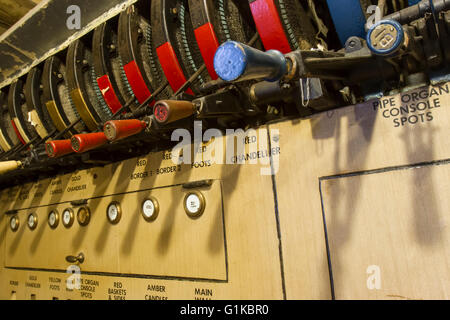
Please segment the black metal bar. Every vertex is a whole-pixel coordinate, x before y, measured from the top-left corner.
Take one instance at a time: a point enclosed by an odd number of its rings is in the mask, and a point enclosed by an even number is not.
[[[128,109],[135,100],[136,98],[133,96],[118,110],[113,115],[110,119],[109,121],[112,120],[116,119],[120,114]]]
[[[79,118],[69,126],[62,131],[57,134],[53,139],[53,140],[57,140],[70,130],[77,124],[81,121],[81,118]]]

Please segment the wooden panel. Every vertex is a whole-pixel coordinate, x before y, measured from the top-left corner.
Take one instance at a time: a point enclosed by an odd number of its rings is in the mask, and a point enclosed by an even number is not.
[[[324,213],[326,220],[336,299],[450,299],[450,210],[450,202],[448,196],[450,192],[450,164],[399,170],[325,180],[322,183]],[[359,195],[350,202],[342,202],[338,200],[340,194],[353,194],[356,189]]]
[[[286,283],[287,298],[296,299],[328,299],[332,298],[319,185],[319,181],[321,177],[446,159],[450,159],[450,115],[449,111],[450,99],[450,86],[446,84],[441,86],[421,88],[414,91],[332,111],[312,116],[310,119],[289,121],[269,126],[278,130],[281,152],[279,170],[275,178],[280,222],[282,250]],[[340,192],[335,195],[334,202],[349,207],[361,197],[359,188],[355,188],[345,192]],[[353,216],[348,214],[339,221],[343,228],[351,228]],[[380,187],[379,194],[384,191]],[[415,185],[420,181],[413,181]]]
[[[0,292],[0,297],[8,299],[11,290],[16,289],[18,298],[28,298],[32,294],[38,294],[37,298],[50,299],[54,294],[61,298],[84,299],[132,298],[137,299],[163,298],[174,299],[328,299],[333,297],[331,288],[322,209],[321,182],[327,177],[346,174],[359,174],[378,169],[389,170],[399,167],[450,159],[450,119],[449,115],[450,89],[448,84],[440,87],[423,88],[412,92],[312,116],[308,119],[279,122],[269,126],[269,133],[261,128],[254,135],[254,139],[270,136],[271,146],[259,142],[255,153],[249,149],[256,144],[253,139],[247,139],[245,149],[238,152],[238,159],[255,157],[267,160],[268,151],[274,151],[272,159],[275,176],[261,175],[261,168],[270,169],[268,162],[250,166],[248,159],[242,164],[210,164],[211,156],[206,152],[197,154],[198,164],[177,166],[170,160],[170,152],[160,152],[103,167],[80,171],[3,191],[0,196],[0,213],[15,208],[22,214],[23,209],[35,206],[57,205],[75,200],[97,197],[117,197],[126,202],[125,194],[137,191],[161,189],[190,182],[210,179],[222,182],[223,221],[228,271],[227,281],[182,281],[153,277],[143,278],[82,274],[84,288],[73,291],[50,289],[56,278],[63,282],[67,277],[66,273],[8,269],[1,271],[0,282],[6,286]],[[341,234],[353,234],[355,215],[354,208],[372,199],[355,184],[348,184],[346,193],[333,188],[327,201],[346,214],[330,223]],[[117,227],[119,239],[96,256],[100,264],[119,255],[130,265],[140,252],[131,235],[134,227],[133,221],[124,219]],[[446,175],[437,173],[435,178],[419,190],[442,196],[438,188],[448,188]],[[175,246],[184,238],[169,231],[180,221],[167,218],[164,222],[166,245]],[[396,286],[398,282],[385,277],[394,284],[389,294],[417,298],[426,297]],[[376,183],[371,184],[372,191],[382,195],[386,185],[397,186],[396,176],[381,181],[376,191]],[[203,248],[209,252],[220,252],[219,242],[209,234]],[[448,202],[441,202],[435,212],[449,212]],[[422,208],[427,205],[427,201],[417,196],[415,207]],[[423,182],[417,177],[406,182],[412,187]],[[139,223],[135,228],[141,238],[144,223]],[[131,256],[127,257],[121,248],[130,245]],[[101,225],[106,223],[104,215],[96,230],[106,230]],[[94,236],[83,239],[94,242],[93,249],[99,237]],[[341,291],[336,291],[336,298],[347,298]],[[409,196],[419,188],[402,191]],[[126,296],[116,289],[121,286],[127,291]],[[356,297],[367,297],[366,293],[357,292]],[[424,272],[430,272],[429,265],[423,264]],[[361,276],[355,274],[354,281],[361,281]],[[441,287],[441,293],[448,292],[448,287]],[[11,285],[8,281],[18,281],[18,286]],[[154,290],[159,286],[164,286],[165,291]],[[408,214],[406,206],[398,209],[406,209],[401,214]],[[211,225],[220,226],[220,220]],[[207,152],[212,147],[205,144]],[[104,239],[110,239],[112,231]],[[377,298],[382,296],[373,295],[369,298]],[[137,205],[130,202],[130,208]],[[346,287],[350,291],[357,289]]]
[[[114,282],[119,282],[126,290],[126,296],[115,295],[131,299],[283,299],[283,292],[272,179],[271,175],[261,175],[261,169],[270,169],[269,162],[252,165],[224,164],[210,165],[211,155],[198,153],[195,165],[175,166],[170,157],[170,151],[151,154],[145,157],[54,178],[4,191],[0,196],[1,213],[11,209],[19,209],[19,215],[25,217],[29,207],[37,207],[36,212],[51,203],[61,209],[70,205],[70,201],[103,196],[105,200],[89,200],[88,204],[96,207],[92,221],[83,233],[58,227],[59,236],[51,239],[40,238],[39,248],[54,247],[41,260],[40,267],[48,257],[48,265],[58,265],[64,271],[58,272],[34,270],[7,269],[8,278],[18,282],[17,293],[18,299],[29,299],[31,294],[37,294],[37,299],[50,299],[54,296],[64,299],[107,299],[114,290]],[[71,244],[75,255],[83,248],[86,252],[86,260],[81,266],[81,272],[97,269],[112,270],[116,263],[120,272],[133,273],[133,277],[107,276],[82,274],[83,284],[81,290],[66,291],[64,283],[68,276],[64,270],[70,264],[60,260],[67,253],[67,248],[56,248],[52,241],[67,238]],[[200,189],[206,194],[207,210],[202,217],[196,220],[188,220],[179,202],[187,191],[180,190],[183,183],[214,179],[211,189]],[[146,223],[136,211],[143,197],[151,194],[162,199],[160,216],[154,225]],[[40,230],[12,234],[8,233],[8,243],[19,242],[14,258],[28,264],[29,249]],[[105,208],[111,199],[121,201],[126,212],[117,226],[109,226],[106,218]],[[0,297],[6,299],[14,286],[7,284],[0,292]],[[255,150],[267,154],[267,141]],[[267,138],[267,131],[262,129],[262,134],[255,133],[251,136]],[[198,277],[202,280],[180,278],[171,280],[175,276]],[[244,155],[250,151],[250,145],[246,144],[244,149],[239,151]],[[165,292],[154,290],[159,286],[165,286]],[[183,258],[183,254],[198,257]],[[244,141],[245,134],[238,137]],[[8,244],[7,255],[12,246]],[[148,270],[154,271],[152,275],[148,275]],[[210,144],[204,144],[208,151]]]
[[[75,221],[71,229],[66,229],[61,222],[55,230],[48,227],[47,218],[50,211],[55,209],[61,214],[67,208],[72,208],[71,204],[67,204],[23,210],[17,215],[21,223],[18,231],[12,232],[8,227],[6,241],[6,267],[15,267],[54,270],[65,270],[67,266],[66,255],[77,255],[81,252],[86,256],[83,265],[83,272],[98,272],[128,274],[137,274],[153,276],[223,280],[227,279],[221,190],[220,181],[216,181],[209,188],[195,188],[206,197],[206,208],[201,217],[194,219],[188,216],[183,207],[185,195],[190,191],[178,186],[92,199],[88,200],[87,206],[90,210],[92,216],[88,226],[82,227]],[[157,219],[152,222],[146,222],[141,213],[141,204],[150,195],[159,201],[160,211]],[[111,224],[106,218],[107,206],[114,201],[121,203],[122,217],[117,225]],[[31,231],[26,224],[27,216],[32,212],[38,216],[38,228]],[[75,216],[78,209],[74,207]]]

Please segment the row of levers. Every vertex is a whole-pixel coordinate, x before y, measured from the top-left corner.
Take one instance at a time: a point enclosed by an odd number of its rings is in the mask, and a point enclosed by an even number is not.
[[[171,133],[178,128],[193,130],[195,122],[200,121],[203,129],[214,128],[221,130],[255,128],[271,121],[309,117],[316,113],[443,82],[448,78],[450,62],[450,0],[363,0],[248,0],[140,0],[51,56],[0,90],[0,187],[5,188],[39,178],[135,157],[172,147]]]

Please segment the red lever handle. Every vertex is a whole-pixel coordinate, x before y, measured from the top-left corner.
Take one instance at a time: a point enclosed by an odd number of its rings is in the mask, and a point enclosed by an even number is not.
[[[97,148],[107,143],[108,141],[104,133],[102,131],[97,133],[81,134],[74,135],[71,139],[71,145],[74,152],[81,153],[86,152],[93,149]]]
[[[73,153],[73,150],[71,145],[71,141],[72,140],[69,139],[65,140],[57,140],[46,142],[45,148],[48,156],[51,158],[57,158],[63,156],[67,154]]]
[[[114,120],[106,122],[104,126],[104,131],[106,138],[110,141],[115,141],[126,138],[130,136],[135,135],[143,131],[147,126],[146,122],[136,119],[131,120]]]

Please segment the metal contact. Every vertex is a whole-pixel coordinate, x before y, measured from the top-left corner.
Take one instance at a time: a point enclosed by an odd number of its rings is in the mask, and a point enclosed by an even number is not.
[[[83,206],[79,208],[77,212],[77,220],[81,227],[82,226],[86,226],[89,224],[91,216],[90,210],[87,206]]]
[[[66,208],[62,213],[62,222],[65,228],[70,228],[73,224],[75,219],[74,212],[72,208]]]
[[[121,206],[119,202],[115,201],[112,201],[108,206],[106,211],[106,215],[109,222],[113,224],[116,224],[121,220],[122,212]]]
[[[51,210],[48,215],[48,225],[51,227],[49,228],[55,229],[59,224],[60,217],[59,216],[59,212],[55,209],[53,210]]]
[[[204,195],[199,191],[192,191],[188,193],[187,193],[184,199],[183,205],[186,213],[189,217],[196,218],[200,217],[204,212],[206,205],[206,201]]]
[[[143,217],[147,222],[151,222],[156,220],[159,214],[160,208],[158,200],[154,197],[151,196],[147,198],[142,202],[142,206],[141,212],[143,216]]]
[[[30,215],[29,213],[27,220],[27,224],[30,230],[35,230],[38,224],[38,218],[36,214],[35,213],[31,213]]]

